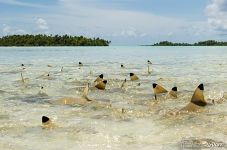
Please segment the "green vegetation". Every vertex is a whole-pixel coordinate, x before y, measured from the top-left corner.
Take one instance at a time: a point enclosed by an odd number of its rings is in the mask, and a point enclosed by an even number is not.
[[[208,41],[203,41],[196,43],[192,44],[186,43],[174,43],[167,41],[162,41],[158,43],[153,44],[152,46],[227,46],[227,42],[221,42],[213,40],[206,40]]]
[[[76,36],[62,35],[64,36],[58,35],[53,35],[55,36],[49,35],[40,35],[42,34],[36,35],[30,35],[26,34],[28,35],[11,35],[0,38],[0,46],[108,46],[110,43],[111,42],[103,39],[97,38],[90,39],[92,38],[88,38],[81,36]]]

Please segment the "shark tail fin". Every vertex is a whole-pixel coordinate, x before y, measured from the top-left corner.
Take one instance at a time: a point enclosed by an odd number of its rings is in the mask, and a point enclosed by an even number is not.
[[[122,89],[125,85],[127,81],[126,78],[121,85],[121,87]]]
[[[24,83],[25,82],[22,72],[21,73],[21,81]]]

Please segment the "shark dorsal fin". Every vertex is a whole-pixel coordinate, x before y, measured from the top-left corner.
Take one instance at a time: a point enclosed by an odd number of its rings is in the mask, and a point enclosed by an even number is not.
[[[47,117],[45,116],[42,116],[42,123],[47,123],[47,122],[51,120]]]
[[[147,60],[148,65],[149,64],[152,64],[150,60]]]
[[[134,81],[139,79],[138,76],[133,73],[130,73],[130,77],[131,81]]]
[[[200,84],[196,89],[194,92],[193,97],[192,95],[191,102],[194,104],[200,106],[206,106],[207,103],[204,99],[204,93],[203,95],[204,88],[203,84]]]
[[[155,94],[165,93],[168,92],[166,89],[159,85],[155,83],[153,83],[153,87],[154,93]]]
[[[103,80],[103,74],[100,74],[96,79],[94,82],[99,82]]]
[[[173,87],[169,93],[169,95],[170,95],[175,98],[177,98],[177,87]]]
[[[155,83],[153,83],[153,88],[155,99],[156,101],[157,99],[157,94],[163,93],[167,93],[168,91],[166,89],[159,85]]]
[[[46,116],[42,116],[42,128],[45,129],[50,129],[56,127],[55,125],[50,118]]]
[[[97,84],[95,86],[96,88],[101,90],[105,90],[105,87],[107,83],[107,80],[102,80],[104,81],[101,81]]]

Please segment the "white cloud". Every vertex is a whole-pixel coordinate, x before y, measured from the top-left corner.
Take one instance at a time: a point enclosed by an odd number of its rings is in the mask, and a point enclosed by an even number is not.
[[[171,36],[173,35],[173,32],[170,32],[166,35]]]
[[[12,30],[10,26],[6,25],[3,25],[3,31],[2,29],[3,35],[6,35],[11,34],[12,31],[10,30]]]
[[[7,35],[20,34],[26,34],[27,32],[25,30],[17,28],[14,27],[14,28],[8,25],[4,24],[3,25],[3,30],[2,28],[3,35]]]
[[[135,44],[148,42],[154,41],[167,40],[187,42],[194,42],[199,40],[208,39],[211,37],[214,38],[213,33],[210,29],[208,25],[207,21],[199,21],[187,20],[187,18],[179,18],[153,14],[152,12],[147,12],[131,10],[123,10],[106,7],[99,6],[95,7],[90,4],[86,5],[88,2],[88,0],[58,0],[58,5],[51,10],[56,13],[50,13],[45,16],[39,15],[46,18],[51,26],[50,33],[57,33],[59,34],[70,33],[73,35],[83,35],[91,37],[99,37],[107,39],[112,41],[112,43],[124,43],[125,41],[130,42]],[[93,0],[92,3],[99,1],[100,0]]]
[[[169,32],[173,32],[173,30],[178,30],[180,26],[187,24],[186,22],[179,19],[168,17],[158,16],[151,13],[141,12],[137,11],[121,10],[108,9],[102,8],[103,9],[98,9],[91,7],[85,7],[83,3],[80,1],[64,0],[60,0],[58,10],[58,19],[54,20],[52,19],[57,16],[49,17],[48,21],[52,20],[52,24],[59,26],[64,26],[65,32],[69,32],[69,30],[76,32],[77,30],[81,31],[81,26],[88,32],[95,32],[99,36],[100,34],[110,36],[110,35],[128,37],[135,37],[140,35],[144,35],[163,34],[168,34]],[[94,27],[99,26],[99,29]]]
[[[39,8],[43,8],[47,7],[42,5],[36,4],[23,2],[16,0],[0,0],[0,3],[2,3],[10,5],[23,6],[28,7]]]
[[[119,32],[113,33],[113,36],[118,37],[116,36],[129,37],[137,37],[138,35],[138,34],[135,28],[134,27],[130,27],[127,29],[122,30]]]
[[[141,32],[140,37],[146,37],[148,35],[146,33],[142,33]]]
[[[46,20],[42,19],[44,18],[39,18],[36,20],[36,24],[38,28],[38,29],[45,30],[47,30],[49,28],[47,23]]]
[[[118,43],[124,43],[126,42],[136,44],[144,43],[154,41],[166,40],[191,42],[211,37],[213,38],[212,33],[208,25],[207,21],[200,21],[187,20],[187,18],[180,18],[154,14],[151,12],[128,10],[114,9],[114,7],[106,7],[100,4],[104,0],[57,0],[57,4],[50,7],[44,13],[36,14],[33,13],[29,14],[20,14],[13,16],[5,16],[0,14],[1,21],[4,18],[4,23],[10,22],[12,20],[25,29],[35,34],[41,33],[54,34],[60,34],[83,35],[90,37],[99,37],[107,39]],[[129,2],[131,0],[115,0],[119,2],[125,1]],[[212,6],[209,10],[213,7],[218,10],[216,6]],[[211,25],[212,20],[211,19],[209,25]],[[34,20],[34,16],[38,17]],[[217,24],[217,20],[215,20],[215,24]],[[24,19],[21,21],[22,16]]]
[[[144,33],[140,32],[133,27],[129,27],[128,29],[125,29],[118,32],[113,33],[112,36],[118,38],[116,37],[129,38],[143,38],[149,35],[146,33]]]
[[[208,22],[210,26],[216,30],[221,31],[227,31],[227,0],[212,0],[210,4],[208,4],[205,10],[205,12],[208,17]]]

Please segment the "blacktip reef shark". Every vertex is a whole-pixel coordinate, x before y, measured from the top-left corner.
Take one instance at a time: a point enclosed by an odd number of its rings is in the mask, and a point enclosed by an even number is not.
[[[172,88],[171,91],[170,90],[166,98],[177,98],[177,87],[176,86]]]
[[[157,99],[157,94],[167,93],[166,98],[177,98],[177,87],[173,87],[171,90],[171,91],[168,92],[166,89],[159,85],[155,83],[153,83],[153,88],[155,99],[156,101]]]
[[[79,67],[82,67],[83,65],[83,63],[81,62],[79,62]]]
[[[147,60],[147,62],[148,74],[151,74],[150,67],[151,63],[152,64],[150,60]]]
[[[41,86],[39,91],[38,94],[38,95],[43,96],[48,96],[43,90],[45,89],[43,88],[45,87]]]
[[[107,80],[103,80],[99,82],[95,85],[95,89],[96,88],[100,90],[105,90],[106,84],[107,84]]]
[[[106,84],[107,84],[107,80],[105,80],[103,79],[104,75],[102,74],[101,74],[95,79],[94,83],[95,81],[95,83],[94,87],[91,87],[90,90],[94,90],[97,89],[101,90],[105,90]]]
[[[205,101],[203,91],[204,93],[204,85],[202,84],[200,84],[195,90],[190,102],[190,103],[180,110],[179,112],[198,112],[202,111],[203,108],[208,105],[214,105],[211,103],[209,103]]]
[[[100,74],[96,79],[94,82],[99,83],[97,82],[103,81],[103,74]]]
[[[89,84],[87,84],[83,92],[82,96],[78,98],[70,97],[64,97],[52,102],[49,103],[60,105],[74,105],[76,104],[81,105],[85,105],[93,101],[87,97],[89,89]]]
[[[126,67],[122,64],[121,63],[121,68],[125,68]]]
[[[24,64],[21,64],[22,70],[25,70],[26,69]]]
[[[130,73],[130,79],[131,81],[135,81],[139,79],[138,76],[133,73]]]
[[[150,60],[147,60],[147,64],[152,64]]]
[[[41,78],[42,79],[49,80],[53,80],[54,78],[49,74],[51,73],[46,73],[48,74],[44,74],[37,77],[36,79]]]
[[[56,126],[50,118],[46,116],[42,116],[42,128],[45,129],[50,129],[56,127]]]

